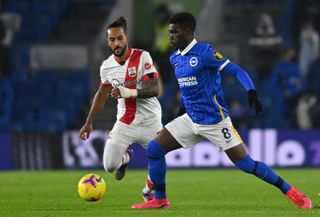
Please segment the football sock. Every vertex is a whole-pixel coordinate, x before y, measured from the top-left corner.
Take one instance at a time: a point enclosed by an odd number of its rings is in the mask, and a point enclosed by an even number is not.
[[[117,168],[116,169],[120,168],[123,164],[129,163],[130,159],[130,155],[126,152],[121,159],[121,161]]]
[[[278,175],[268,166],[264,163],[263,162],[255,161],[248,155],[249,156],[247,156],[236,163],[235,164],[237,167],[243,171],[254,175],[268,183],[269,183],[277,187],[285,194],[289,191],[290,187],[290,185],[286,182]]]
[[[154,197],[157,199],[162,199],[166,198],[165,180],[166,172],[166,165],[165,156],[166,152],[163,149],[156,141],[157,140],[152,140],[148,143],[147,148],[147,156],[149,161],[148,165],[149,175],[154,186]]]
[[[149,174],[148,176],[145,184],[145,186],[142,191],[144,194],[150,193],[154,188],[153,182],[152,184]]]

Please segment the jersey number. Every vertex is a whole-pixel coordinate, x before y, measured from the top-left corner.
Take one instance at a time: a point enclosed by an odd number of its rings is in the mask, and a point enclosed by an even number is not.
[[[231,138],[231,134],[230,134],[228,129],[227,128],[223,128],[221,131],[224,136],[225,139],[227,139]]]

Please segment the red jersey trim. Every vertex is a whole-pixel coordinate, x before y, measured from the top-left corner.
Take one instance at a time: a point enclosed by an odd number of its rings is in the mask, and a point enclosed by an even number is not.
[[[130,56],[132,52],[132,50],[130,47],[129,49],[126,56],[124,61],[126,61]],[[114,58],[116,62],[120,64],[121,60],[120,62],[120,58],[119,58],[114,55]]]
[[[143,50],[134,50],[130,58],[126,72],[125,82],[127,83],[131,83],[131,85],[125,87],[131,89],[136,89],[136,83],[139,66],[140,60]],[[120,119],[120,121],[128,125],[132,123],[135,118],[136,110],[136,99],[134,98],[126,98],[125,101],[125,105],[126,109],[125,113]]]
[[[158,78],[159,76],[157,72],[153,72],[155,73],[150,73],[145,75],[142,77],[143,81],[149,80],[151,78]]]
[[[106,88],[110,86],[112,84],[108,84],[101,82],[100,85],[101,88]]]

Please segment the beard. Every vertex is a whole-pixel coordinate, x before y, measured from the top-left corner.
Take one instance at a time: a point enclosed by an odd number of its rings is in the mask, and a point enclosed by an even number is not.
[[[121,58],[119,57],[123,56],[124,53],[126,49],[126,47],[123,48],[119,46],[115,48],[114,47],[113,53],[116,57]],[[118,49],[121,49],[121,52],[120,53],[116,53],[117,48]]]

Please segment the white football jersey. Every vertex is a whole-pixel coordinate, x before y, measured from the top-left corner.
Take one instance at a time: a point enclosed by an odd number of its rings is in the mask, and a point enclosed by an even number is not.
[[[103,61],[100,69],[101,85],[110,84],[114,87],[124,86],[124,87],[132,89],[142,89],[142,82],[146,75],[152,73],[156,76],[159,76],[153,64],[152,58],[147,51],[130,48],[125,62],[122,66],[113,54],[109,58]],[[159,102],[156,97],[152,97],[148,98],[119,98],[118,101],[117,120],[129,125],[130,124],[148,124],[157,121],[161,121],[161,107]]]

